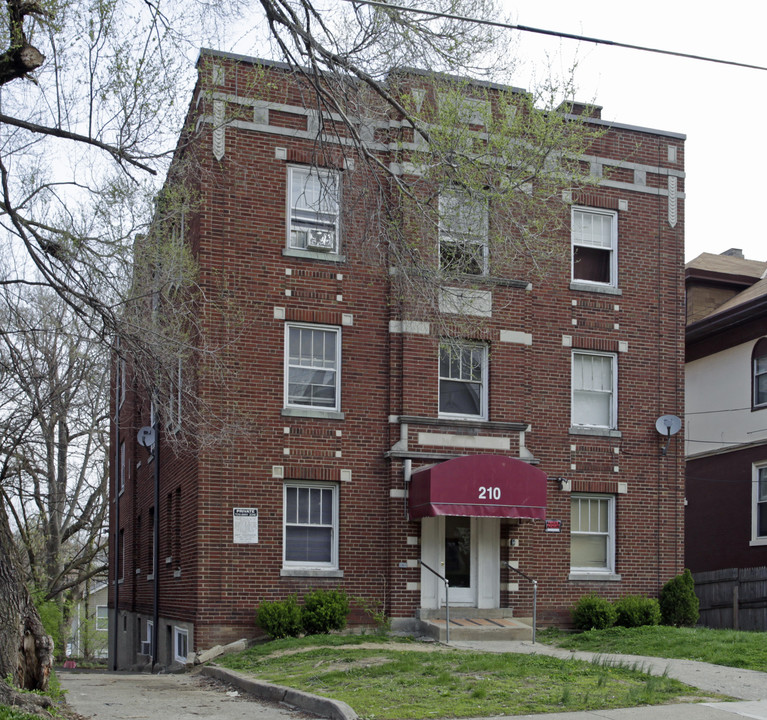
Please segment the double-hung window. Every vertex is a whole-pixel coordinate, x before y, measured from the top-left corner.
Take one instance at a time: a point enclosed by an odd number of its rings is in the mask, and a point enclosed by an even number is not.
[[[284,489],[284,567],[300,567],[334,569],[338,567],[338,489],[336,485],[313,483],[286,483]]]
[[[614,496],[592,495],[577,495],[573,494],[571,498],[571,532],[570,559],[571,573],[579,574],[604,573],[615,574],[615,500]]]
[[[762,338],[756,343],[752,352],[752,409],[758,409],[767,408],[767,338]]]
[[[176,365],[170,373],[168,392],[167,414],[166,421],[166,429],[172,432],[176,432],[180,429],[181,425],[182,391],[183,368],[182,359],[178,358]]]
[[[757,545],[767,545],[767,465],[753,465],[752,489],[752,544]]]
[[[95,630],[104,632],[108,631],[108,606],[104,605],[96,605]]]
[[[440,344],[439,357],[439,415],[474,419],[487,419],[487,346],[481,344],[467,343],[447,339]]]
[[[617,212],[576,207],[572,210],[571,236],[572,240],[572,279],[575,281],[613,287],[617,287]]]
[[[288,167],[288,190],[288,249],[338,254],[339,250],[339,208],[340,184],[337,172],[309,167]]]
[[[578,351],[572,353],[572,426],[612,429],[616,427],[616,391],[617,387],[616,368],[616,358],[615,354]]]
[[[154,631],[153,621],[146,620],[145,629],[145,636],[141,643],[141,653],[145,655],[152,655]]]
[[[177,662],[186,663],[188,654],[188,630],[174,626],[174,657]]]
[[[340,411],[340,369],[341,333],[339,328],[310,325],[287,324],[286,328],[285,379],[285,407],[308,408],[331,411]]]
[[[488,262],[488,214],[486,202],[482,199],[477,199],[457,190],[441,192],[439,199],[439,245],[440,269],[444,272],[454,275],[458,274],[483,275],[487,274]]]

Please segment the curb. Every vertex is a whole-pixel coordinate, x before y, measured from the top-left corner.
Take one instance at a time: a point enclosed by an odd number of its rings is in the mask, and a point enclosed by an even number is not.
[[[358,715],[349,705],[343,702],[259,680],[247,675],[213,665],[206,665],[201,668],[200,673],[231,684],[246,692],[265,700],[285,703],[312,714],[334,720],[359,720]]]

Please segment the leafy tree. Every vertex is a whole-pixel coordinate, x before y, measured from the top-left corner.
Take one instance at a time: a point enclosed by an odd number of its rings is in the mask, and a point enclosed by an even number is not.
[[[1,448],[13,448],[13,452],[4,458],[0,492],[13,521],[26,573],[40,603],[56,605],[62,627],[66,619],[65,593],[79,587],[87,578],[105,571],[106,516],[109,365],[106,350],[64,302],[50,291],[38,287],[27,291],[7,286],[0,288],[2,332],[0,336],[0,368],[5,380],[0,392],[9,411],[0,416]],[[56,642],[56,651],[63,654],[63,643]],[[18,417],[27,417],[29,422],[19,426]],[[61,627],[52,635],[61,635]]]
[[[118,354],[128,358],[140,384],[176,401],[158,409],[167,423],[183,402],[192,435],[177,433],[174,442],[198,444],[215,433],[237,431],[237,421],[198,406],[192,381],[179,382],[179,371],[216,372],[219,345],[198,330],[199,301],[227,303],[225,298],[202,297],[191,255],[183,242],[185,215],[194,211],[195,200],[173,176],[158,197],[158,182],[170,165],[186,102],[180,101],[181,90],[192,86],[187,53],[252,5],[236,0],[164,4],[115,0],[6,0],[0,18],[0,83],[3,93],[0,120],[0,227],[9,253],[0,283],[7,288],[38,285],[49,288],[107,345],[119,338]],[[427,262],[426,247],[446,218],[438,197],[454,190],[480,210],[492,205],[495,219],[490,238],[496,270],[520,276],[556,260],[557,247],[546,241],[561,220],[566,196],[560,191],[582,182],[571,160],[588,141],[581,124],[552,111],[570,87],[549,86],[542,94],[516,95],[507,112],[497,112],[507,98],[486,105],[476,94],[468,110],[486,115],[477,135],[465,121],[464,95],[451,81],[426,98],[403,67],[430,68],[426,82],[437,88],[439,72],[509,83],[510,76],[499,60],[513,53],[493,51],[497,30],[456,19],[424,16],[397,9],[338,3],[327,9],[310,0],[260,0],[258,17],[271,43],[271,55],[292,65],[306,83],[308,103],[316,108],[327,138],[344,136],[359,167],[373,173],[384,191],[372,216],[383,219],[381,236],[371,238],[371,253],[399,268],[400,296],[410,314],[434,315],[440,287],[453,276],[469,287],[473,283],[470,253]],[[17,681],[29,687],[45,686],[50,646],[24,586],[7,515],[12,505],[5,499],[0,514],[0,589],[14,614],[0,622],[0,676],[15,674],[23,636],[35,645],[36,669]],[[39,419],[10,409],[25,396],[2,375],[10,393],[0,401],[9,418],[2,458],[8,479],[22,457],[36,462],[49,455],[31,453],[21,440]],[[401,174],[381,165],[368,134],[377,117],[401,117],[401,160],[417,172]],[[494,15],[492,0],[404,0],[413,7],[486,18]],[[66,581],[53,560],[63,532],[37,509],[42,533],[54,533],[46,559],[49,592],[59,592]],[[196,131],[189,126],[175,151],[177,178],[197,170],[193,162],[182,168],[183,145]],[[412,243],[409,229],[422,219],[424,243]],[[15,485],[25,495],[31,489],[26,480]],[[27,553],[29,568],[40,564]]]

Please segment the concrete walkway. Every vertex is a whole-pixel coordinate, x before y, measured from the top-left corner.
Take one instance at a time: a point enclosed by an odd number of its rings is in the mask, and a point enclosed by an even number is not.
[[[97,671],[75,671],[57,670],[57,676],[66,694],[67,704],[78,714],[98,720],[198,720],[202,717],[218,720],[300,720],[307,717],[304,713],[275,702],[257,701],[234,688],[230,688],[195,674],[153,674]]]

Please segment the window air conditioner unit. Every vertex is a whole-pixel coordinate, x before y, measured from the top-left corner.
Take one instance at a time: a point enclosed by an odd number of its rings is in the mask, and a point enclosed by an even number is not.
[[[331,252],[334,248],[334,235],[333,231],[313,229],[309,231],[306,244],[306,248],[310,250],[322,252]]]

